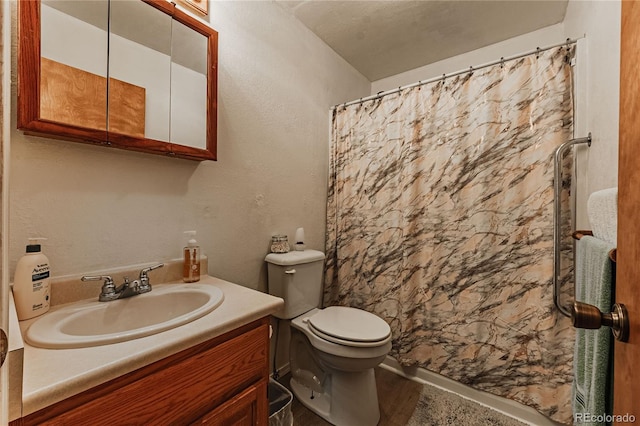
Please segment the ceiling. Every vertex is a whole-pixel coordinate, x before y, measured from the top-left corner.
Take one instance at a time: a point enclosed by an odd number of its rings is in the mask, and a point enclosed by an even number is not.
[[[348,62],[370,80],[374,81],[489,45],[563,21],[568,1],[564,0],[532,1],[528,0],[476,1],[397,0],[393,1],[311,0],[296,1],[288,0],[276,0]]]

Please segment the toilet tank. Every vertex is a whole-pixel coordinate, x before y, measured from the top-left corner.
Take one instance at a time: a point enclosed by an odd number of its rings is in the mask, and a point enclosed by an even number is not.
[[[310,310],[321,306],[322,294],[322,281],[324,261],[324,253],[314,250],[306,250],[302,251],[293,251],[286,253],[272,253],[266,256],[266,262],[268,262],[268,288],[269,294],[282,298],[285,303],[284,307],[273,315],[282,319],[292,319]]]

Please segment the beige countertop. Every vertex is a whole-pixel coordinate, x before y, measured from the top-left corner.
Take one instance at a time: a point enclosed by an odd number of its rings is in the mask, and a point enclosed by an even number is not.
[[[92,347],[71,349],[45,349],[33,347],[24,342],[24,365],[22,389],[22,417],[86,390],[176,353],[275,312],[284,305],[282,299],[216,278],[203,275],[199,283],[214,285],[224,292],[224,302],[210,313],[196,320],[170,330],[125,342]],[[36,319],[20,322],[20,327],[23,332]],[[58,310],[60,306],[53,306],[50,311]]]

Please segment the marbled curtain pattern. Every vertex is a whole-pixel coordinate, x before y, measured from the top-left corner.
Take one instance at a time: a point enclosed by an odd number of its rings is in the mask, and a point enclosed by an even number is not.
[[[327,218],[327,255],[325,304],[347,305],[374,312],[391,324],[394,339],[391,355],[406,365],[418,365],[479,389],[520,401],[561,422],[571,423],[571,388],[574,333],[568,321],[554,310],[552,293],[553,149],[572,137],[571,69],[565,60],[566,48],[558,48],[497,65],[347,107],[339,107],[334,111]]]

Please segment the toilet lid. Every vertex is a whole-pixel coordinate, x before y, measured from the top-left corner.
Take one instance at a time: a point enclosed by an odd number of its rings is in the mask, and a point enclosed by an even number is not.
[[[383,320],[377,316],[368,312],[355,308],[336,306],[332,306],[321,310],[317,313],[309,318],[308,322],[312,331],[322,337],[328,336],[345,341],[360,342],[378,342],[387,339],[390,335],[391,331],[389,325]]]

